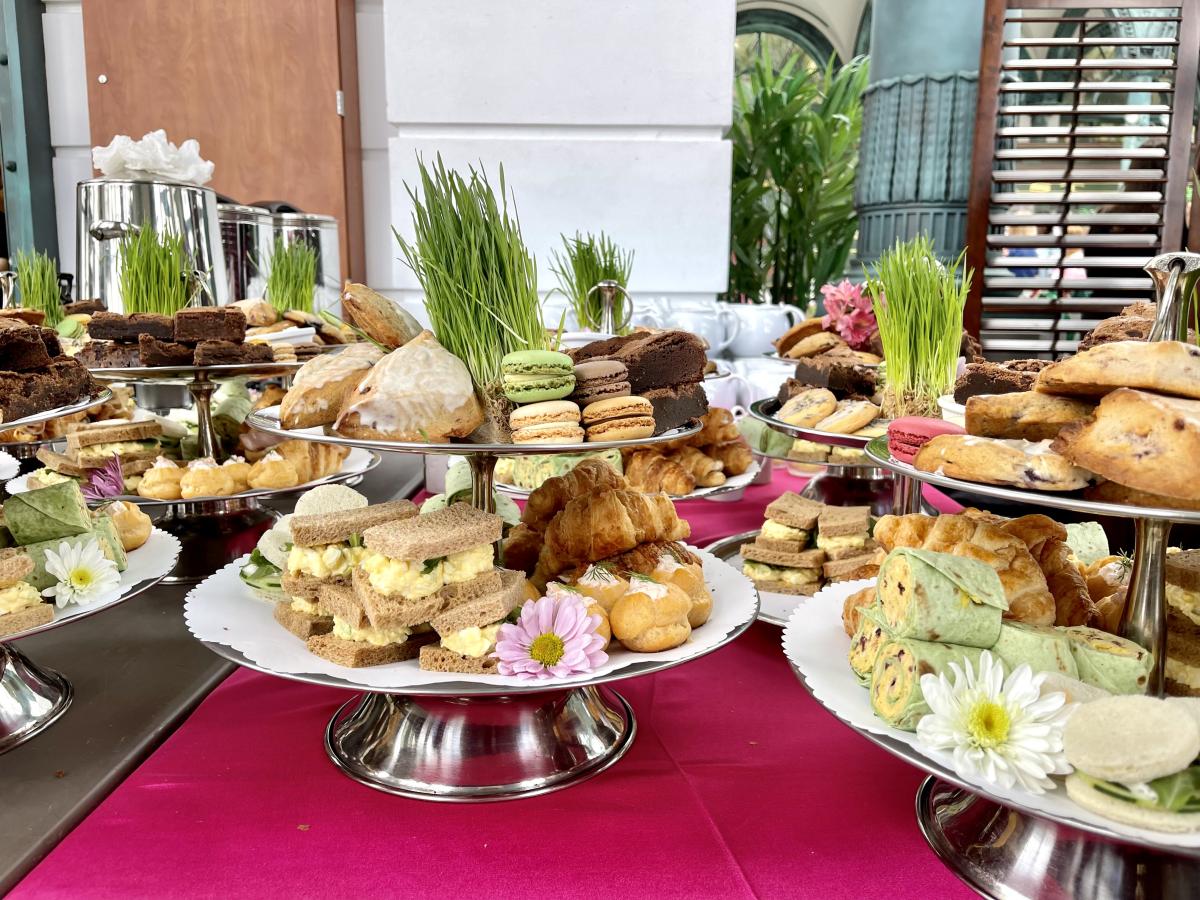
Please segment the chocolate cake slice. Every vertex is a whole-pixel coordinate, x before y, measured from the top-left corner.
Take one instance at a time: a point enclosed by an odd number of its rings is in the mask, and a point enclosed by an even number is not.
[[[174,326],[171,317],[150,313],[134,313],[127,316],[106,311],[94,313],[88,325],[88,333],[93,339],[135,344],[143,333],[158,339],[169,341],[173,336]]]
[[[707,359],[704,342],[697,335],[684,331],[664,331],[639,333],[592,343],[569,351],[574,362],[603,357],[615,359],[625,364],[629,372],[629,380],[632,393],[639,396],[651,389],[696,382],[703,380]]]
[[[107,310],[104,303],[98,299],[87,299],[64,304],[64,311],[65,315],[84,314],[90,315]]]
[[[14,371],[23,371],[45,367],[51,359],[45,343],[38,328],[22,323],[15,327],[11,326],[0,328],[0,369]]]
[[[691,383],[652,389],[643,392],[639,395],[650,401],[654,409],[655,435],[683,425],[692,419],[698,419],[708,411],[707,395],[701,383]]]
[[[141,366],[189,366],[193,364],[194,354],[194,348],[185,344],[159,340],[146,333],[139,337],[138,347]]]
[[[82,363],[70,357],[61,357],[50,361],[44,369],[26,372],[0,371],[0,414],[3,422],[8,422],[54,408],[68,405],[92,395],[100,389]]]
[[[974,396],[1031,391],[1037,375],[1037,369],[1024,371],[1009,367],[1009,364],[989,362],[969,363],[963,375],[958,378],[954,385],[953,396],[956,403],[965,404],[967,399]]]
[[[274,359],[272,349],[268,344],[259,342],[249,343],[236,343],[229,341],[201,341],[195,348],[195,364],[201,366],[269,362]]]
[[[183,343],[197,344],[202,341],[216,341],[220,340],[241,343],[245,339],[247,323],[244,313],[239,309],[228,307],[201,307],[181,310],[176,313],[174,321],[174,340]]]
[[[141,365],[139,345],[93,340],[84,345],[75,358],[90,368],[136,367]]]
[[[52,358],[64,355],[58,333],[54,329],[38,326],[37,325],[36,329],[45,347],[48,357]]]
[[[801,360],[797,363],[793,378],[796,383],[803,386],[827,388],[839,399],[868,399],[875,393],[877,382],[875,373],[871,369],[834,358],[818,356],[810,359]]]

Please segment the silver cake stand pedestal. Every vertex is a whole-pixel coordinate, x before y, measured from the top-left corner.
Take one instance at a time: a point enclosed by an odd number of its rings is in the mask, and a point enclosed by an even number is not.
[[[246,543],[251,543],[278,518],[276,514],[261,505],[260,500],[294,491],[286,489],[276,492],[252,492],[230,498],[210,498],[189,502],[147,500],[139,497],[121,498],[147,507],[156,524],[179,538],[183,548],[176,570],[164,580],[168,583],[195,583],[244,553]],[[241,377],[266,378],[292,376],[302,364],[298,362],[266,362],[207,366],[144,366],[89,369],[93,377],[107,382],[156,387],[173,385],[185,387],[192,398],[197,416],[197,442],[200,457],[217,457],[219,453],[212,422],[212,397],[222,381]]]
[[[366,691],[359,685],[330,676],[279,673],[260,667],[229,647],[205,642],[215,652],[241,665],[284,678],[352,690],[361,695],[341,706],[327,727],[324,746],[332,762],[352,779],[384,792],[416,799],[453,802],[475,802],[517,799],[565,788],[598,774],[618,761],[631,746],[637,727],[631,706],[606,683],[670,668],[680,662],[649,662],[628,667],[603,678],[563,688],[492,686],[469,682]],[[701,429],[698,421],[651,439],[566,445],[533,445],[397,442],[351,439],[313,429],[291,431],[281,428],[276,407],[253,413],[246,421],[253,427],[280,436],[360,447],[381,452],[466,456],[472,469],[472,505],[494,513],[494,467],[498,456],[565,453],[643,445],[688,437]],[[753,622],[752,617],[712,650],[731,642]]]

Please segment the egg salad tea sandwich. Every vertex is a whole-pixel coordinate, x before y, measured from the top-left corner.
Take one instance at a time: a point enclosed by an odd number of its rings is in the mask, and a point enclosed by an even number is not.
[[[429,671],[487,674],[494,673],[499,663],[494,654],[500,628],[507,618],[525,599],[525,579],[523,573],[499,569],[500,588],[472,598],[450,600],[443,611],[433,618],[430,623],[439,641],[420,648],[420,667]]]
[[[429,623],[450,604],[492,593],[501,587],[501,576],[494,566],[493,544],[502,537],[503,519],[461,502],[447,507],[371,528],[363,532],[364,549],[353,574],[354,589],[372,625],[377,628],[408,627]]]
[[[375,628],[366,617],[366,613],[353,588],[346,583],[334,582],[320,586],[319,599],[321,607],[330,614],[332,622],[331,632],[310,636],[306,642],[311,653],[337,664],[353,668],[359,668],[404,661],[414,658],[422,647],[438,637],[428,627],[418,626],[411,628],[396,626],[389,628]]]
[[[0,637],[50,622],[53,617],[54,605],[43,601],[39,591],[24,579],[33,572],[34,564],[28,555],[17,549],[10,548],[0,551]]]
[[[343,510],[321,514],[294,516],[288,521],[292,542],[281,578],[281,587],[289,600],[276,605],[275,617],[286,629],[302,639],[333,630],[332,616],[322,608],[320,596],[322,586],[335,582],[348,583],[353,569],[366,552],[362,537],[363,532],[372,527],[416,516],[418,508],[408,500],[397,500],[360,509]]]

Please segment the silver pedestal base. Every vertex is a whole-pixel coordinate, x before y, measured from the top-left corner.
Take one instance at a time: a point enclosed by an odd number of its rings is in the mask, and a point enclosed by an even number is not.
[[[589,687],[510,696],[450,697],[409,696],[368,693],[341,706],[327,728],[325,743],[330,759],[351,778],[382,791],[411,798],[438,801],[477,802],[522,798],[561,789],[600,773],[621,758],[631,745],[637,728],[631,707],[621,696],[604,687]]]
[[[167,507],[167,512],[155,521],[155,525],[180,539],[181,551],[177,565],[162,582],[170,584],[189,584],[198,582],[254,549],[261,534],[277,520],[276,514],[262,507],[253,499],[230,499],[189,503],[181,502]]]
[[[965,883],[987,898],[1086,898],[1090,900],[1126,900],[1130,898],[1177,900],[1200,897],[1200,858],[1170,855],[1115,841],[1013,810],[930,777],[922,784],[916,799],[917,820],[927,841],[946,866]]]
[[[69,682],[56,672],[36,667],[30,660],[10,645],[0,644],[0,754],[10,750],[35,736],[63,715],[72,701],[73,690]]]

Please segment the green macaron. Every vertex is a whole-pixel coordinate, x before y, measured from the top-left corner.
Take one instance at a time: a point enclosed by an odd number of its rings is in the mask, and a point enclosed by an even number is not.
[[[560,399],[569,396],[575,385],[573,362],[569,356],[558,352],[537,350],[514,351],[504,356],[501,362],[502,380],[504,393],[512,402],[521,404]]]

